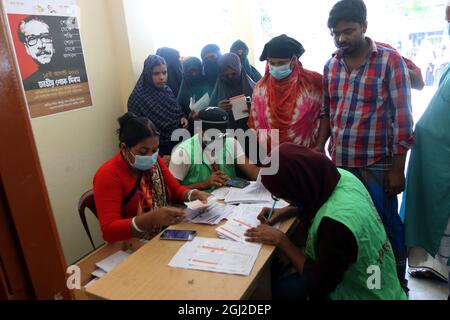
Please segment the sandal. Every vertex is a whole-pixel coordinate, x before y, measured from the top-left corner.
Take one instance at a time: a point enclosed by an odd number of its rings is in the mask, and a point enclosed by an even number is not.
[[[427,269],[421,268],[414,269],[410,268],[409,267],[408,272],[412,278],[423,279],[438,280],[443,281],[443,279],[435,274],[435,273]]]

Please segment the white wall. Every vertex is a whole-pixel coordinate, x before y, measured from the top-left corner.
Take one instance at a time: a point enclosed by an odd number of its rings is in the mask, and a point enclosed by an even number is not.
[[[93,107],[32,120],[32,126],[51,203],[67,263],[71,264],[90,252],[92,248],[82,226],[77,210],[78,201],[82,193],[92,188],[93,176],[98,168],[118,151],[117,128],[117,118],[126,111],[127,100],[142,70],[145,58],[155,51],[151,33],[160,31],[149,27],[150,14],[143,9],[145,0],[77,0],[80,11],[80,25],[83,43],[83,47],[93,102]],[[246,10],[251,10],[248,3],[242,4],[237,0],[233,0],[232,15],[237,24],[232,31],[234,36],[248,42],[250,49],[253,45],[250,20],[246,19]],[[88,220],[91,232],[97,245],[103,242],[97,220],[88,213]]]
[[[119,59],[114,49],[107,7],[110,0],[78,0],[78,4],[81,10],[81,29],[85,59],[87,67],[93,103],[92,108],[54,115],[49,117],[33,119],[32,126],[43,171],[57,225],[66,259],[69,264],[88,253],[92,248],[81,224],[77,210],[78,200],[82,193],[92,188],[92,179],[99,166],[117,152],[118,141],[115,132],[117,125],[116,119],[125,111],[117,72]],[[91,230],[97,244],[102,243],[99,227],[95,219],[89,214]]]
[[[153,13],[143,9],[149,6],[144,4],[150,2],[147,0],[123,0],[124,13],[126,18],[128,33],[128,38],[130,49],[133,70],[136,80],[140,75],[143,69],[144,62],[148,55],[153,53],[157,50],[153,47],[152,32],[156,32],[159,30],[153,30],[150,26],[151,17]],[[154,14],[163,14],[158,11],[156,6],[157,2],[155,2]]]

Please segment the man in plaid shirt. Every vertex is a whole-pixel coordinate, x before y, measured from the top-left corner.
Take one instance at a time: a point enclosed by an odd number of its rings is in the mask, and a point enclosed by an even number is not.
[[[378,44],[364,35],[367,29],[367,11],[363,0],[342,0],[335,4],[330,13],[328,24],[338,50],[326,64],[324,70],[324,100],[318,140],[315,150],[323,153],[327,139],[331,136],[329,151],[336,166],[349,170],[363,182],[368,190],[383,222],[397,260],[397,271],[401,283],[407,292],[405,276],[407,251],[404,242],[403,224],[398,213],[397,195],[403,191],[405,182],[404,169],[406,154],[413,144],[413,122],[411,110],[411,85],[407,67],[399,53],[384,45]]]

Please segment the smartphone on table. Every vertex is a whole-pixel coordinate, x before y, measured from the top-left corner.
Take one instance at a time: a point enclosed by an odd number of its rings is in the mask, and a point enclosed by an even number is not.
[[[167,230],[167,229],[161,234],[160,239],[163,240],[169,240],[188,241],[192,241],[197,234],[198,233],[194,230]]]
[[[247,181],[243,179],[239,178],[235,178],[233,179],[229,179],[224,182],[225,186],[233,187],[237,188],[241,188],[241,189],[246,187],[251,184]]]

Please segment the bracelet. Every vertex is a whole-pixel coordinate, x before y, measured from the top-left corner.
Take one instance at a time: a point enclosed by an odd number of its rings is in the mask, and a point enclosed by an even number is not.
[[[189,191],[188,192],[188,196],[187,194],[188,198],[188,201],[191,202],[192,200],[191,199],[192,193],[195,191],[199,191],[197,189],[193,189]]]
[[[137,225],[135,221],[136,217],[133,217],[131,223],[132,221],[132,225],[135,230],[140,233],[144,233],[146,231],[141,230]]]

